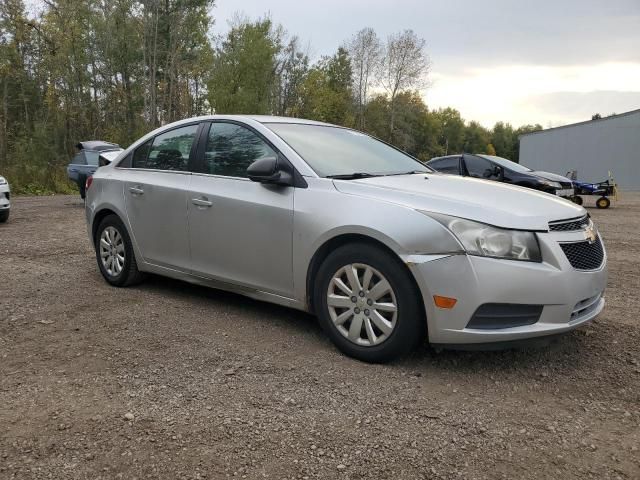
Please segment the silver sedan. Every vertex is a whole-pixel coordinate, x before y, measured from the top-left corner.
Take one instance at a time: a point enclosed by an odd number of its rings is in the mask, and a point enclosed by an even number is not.
[[[99,269],[108,283],[121,287],[140,282],[147,272],[232,291],[255,298],[315,313],[329,336],[341,351],[358,359],[375,362],[388,361],[411,350],[426,339],[439,346],[488,348],[567,332],[593,319],[603,309],[606,280],[606,254],[598,231],[583,208],[552,195],[489,181],[438,174],[408,155],[361,132],[317,122],[287,118],[252,116],[210,116],[189,119],[162,127],[141,138],[87,180],[86,218]]]

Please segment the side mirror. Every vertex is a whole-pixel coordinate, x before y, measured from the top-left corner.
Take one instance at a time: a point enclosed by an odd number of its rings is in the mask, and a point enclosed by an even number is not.
[[[264,157],[266,158],[259,159],[253,162],[247,169],[247,174],[250,180],[258,182],[272,183],[280,179],[280,173],[277,169],[277,157]]]
[[[267,184],[286,185],[292,185],[292,178],[290,173],[280,168],[278,158],[274,156],[275,157],[267,157],[259,159],[252,163],[247,169],[247,176],[253,181]]]

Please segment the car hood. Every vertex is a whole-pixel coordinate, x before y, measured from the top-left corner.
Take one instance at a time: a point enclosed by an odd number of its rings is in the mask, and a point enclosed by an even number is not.
[[[485,180],[441,174],[428,174],[385,176],[354,180],[334,180],[335,187],[342,193],[368,197],[403,205],[411,208],[465,218],[500,227],[515,229],[546,231],[550,221],[579,217],[587,213],[584,208],[555,196],[526,188]]]
[[[572,183],[572,180],[566,177],[556,174],[550,172],[540,171],[536,171],[538,170],[530,172],[530,173],[539,177],[541,177],[545,179],[557,182],[570,183]]]

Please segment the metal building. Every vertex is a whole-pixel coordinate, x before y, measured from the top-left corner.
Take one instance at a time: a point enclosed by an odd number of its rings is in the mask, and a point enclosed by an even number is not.
[[[606,180],[610,170],[619,187],[624,190],[640,190],[640,109],[603,118],[520,135],[519,162],[533,169],[553,172],[563,175],[572,170],[577,170],[579,180],[587,182],[598,182]]]

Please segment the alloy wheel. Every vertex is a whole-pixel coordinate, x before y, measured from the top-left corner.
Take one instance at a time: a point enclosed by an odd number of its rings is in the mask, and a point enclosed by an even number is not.
[[[102,232],[100,239],[100,246],[99,248],[102,265],[109,276],[116,277],[121,273],[124,267],[125,259],[125,249],[123,237],[117,229],[112,226],[107,226]]]
[[[327,293],[327,304],[332,322],[338,331],[351,342],[361,346],[374,346],[380,344],[389,338],[397,323],[398,307],[395,293],[390,283],[380,272],[369,265],[358,263],[353,263],[340,268],[333,276],[330,281]]]

